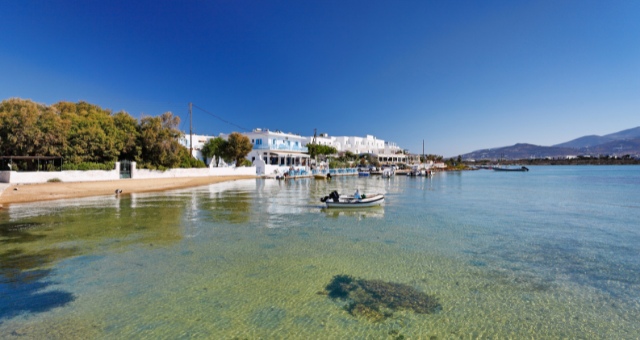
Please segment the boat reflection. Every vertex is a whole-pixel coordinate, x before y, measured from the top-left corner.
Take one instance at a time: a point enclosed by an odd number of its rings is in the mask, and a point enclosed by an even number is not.
[[[343,209],[333,208],[329,209],[325,208],[322,209],[323,213],[328,217],[333,218],[356,218],[359,220],[367,218],[373,218],[380,219],[384,218],[384,207],[369,207],[371,208],[355,209]]]

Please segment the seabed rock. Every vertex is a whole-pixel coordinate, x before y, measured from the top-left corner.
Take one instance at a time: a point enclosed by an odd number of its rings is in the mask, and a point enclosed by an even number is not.
[[[343,300],[349,303],[344,307],[349,313],[355,316],[363,316],[374,322],[381,321],[393,315],[393,312],[397,310],[411,310],[416,313],[425,314],[434,313],[441,310],[441,306],[435,297],[423,293],[408,285],[391,282],[386,282],[379,280],[367,280],[358,278],[354,278],[348,275],[335,275],[332,280],[325,288],[329,297],[333,299]]]

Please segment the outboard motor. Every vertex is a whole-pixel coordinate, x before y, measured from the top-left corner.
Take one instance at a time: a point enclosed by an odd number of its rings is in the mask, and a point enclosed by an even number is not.
[[[339,202],[339,193],[336,191],[334,191],[330,193],[329,197],[333,199],[334,202]]]
[[[338,202],[339,200],[339,193],[336,191],[332,191],[329,196],[322,197],[320,200],[321,202],[325,202],[330,199],[331,199],[335,202]]]

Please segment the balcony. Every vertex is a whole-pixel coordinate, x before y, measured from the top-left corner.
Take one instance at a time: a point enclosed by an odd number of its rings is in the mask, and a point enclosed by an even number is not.
[[[253,145],[253,150],[261,150],[282,151],[290,151],[301,152],[305,153],[309,151],[307,147],[297,146],[288,146],[283,144],[275,146],[262,144],[263,145]]]

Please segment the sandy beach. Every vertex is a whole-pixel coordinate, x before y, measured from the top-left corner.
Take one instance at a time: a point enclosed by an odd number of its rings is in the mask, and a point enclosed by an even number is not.
[[[107,195],[113,195],[116,189],[122,189],[122,195],[133,193],[152,192],[199,186],[229,181],[257,178],[254,176],[218,176],[213,177],[168,178],[162,179],[125,179],[113,181],[79,182],[69,182],[30,184],[11,184],[6,186],[5,190],[0,192],[0,207],[15,203],[24,203],[60,199]]]

